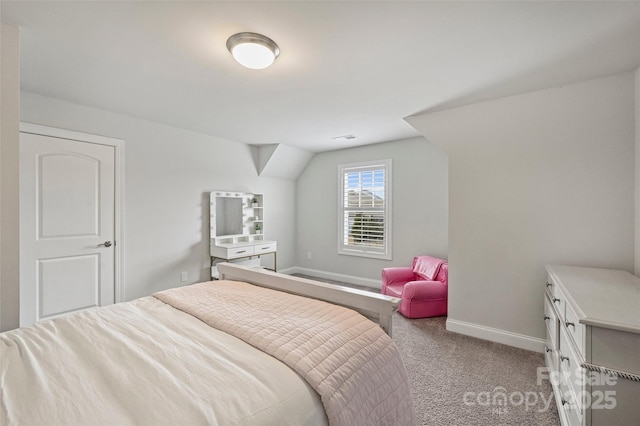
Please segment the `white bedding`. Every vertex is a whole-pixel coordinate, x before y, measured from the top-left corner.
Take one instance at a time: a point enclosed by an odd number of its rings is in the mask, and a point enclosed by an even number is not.
[[[176,308],[185,311],[215,328],[233,335],[281,360],[298,373],[320,394],[330,426],[413,426],[416,422],[407,374],[399,352],[390,337],[377,325],[354,310],[322,301],[260,287],[244,282],[222,280],[176,288],[157,293],[154,296]]]
[[[71,425],[126,424],[149,425],[306,425],[327,424],[326,416],[318,395],[301,377],[283,363],[234,337],[210,327],[194,317],[173,308],[153,297],[141,299],[104,308],[88,310],[30,327],[0,334],[0,425]]]

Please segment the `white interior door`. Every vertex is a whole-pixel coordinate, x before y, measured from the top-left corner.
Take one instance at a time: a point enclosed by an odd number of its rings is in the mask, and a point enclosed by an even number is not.
[[[20,133],[20,194],[21,222],[20,326],[23,326],[89,307],[109,305],[115,302],[115,192],[115,147],[107,145],[29,133]]]

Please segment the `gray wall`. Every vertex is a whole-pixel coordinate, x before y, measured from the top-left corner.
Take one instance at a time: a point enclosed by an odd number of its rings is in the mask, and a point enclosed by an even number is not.
[[[297,229],[297,267],[376,280],[379,284],[381,269],[388,266],[408,266],[416,254],[428,254],[446,258],[448,252],[447,157],[443,151],[422,138],[404,140],[316,154],[297,180]],[[337,254],[338,228],[338,165],[384,159],[392,158],[393,237],[392,242],[393,260],[383,260]],[[307,259],[307,252],[312,252],[312,260]]]
[[[415,117],[408,120],[428,138],[449,154],[449,253],[450,269],[449,292],[449,319],[538,338],[544,338],[542,297],[546,275],[544,265],[548,263],[571,264],[634,270],[634,85],[632,72],[562,87],[539,91]]]
[[[18,165],[19,155],[19,140],[18,136],[20,95],[19,58],[19,27],[1,23],[0,49],[1,55],[0,66],[0,331],[16,328],[19,323],[18,310],[19,300],[19,234],[17,225],[19,220],[19,193],[18,189],[19,171]]]
[[[262,192],[265,196],[265,236],[278,241],[278,263],[281,269],[295,265],[294,229],[295,217],[295,182],[286,180],[258,177],[251,150],[247,145],[171,127],[33,94],[22,92],[22,121],[122,139],[125,144],[125,299],[130,300],[160,290],[184,284],[180,282],[180,271],[189,272],[189,283],[209,280],[209,192],[215,190],[232,190],[242,192]]]

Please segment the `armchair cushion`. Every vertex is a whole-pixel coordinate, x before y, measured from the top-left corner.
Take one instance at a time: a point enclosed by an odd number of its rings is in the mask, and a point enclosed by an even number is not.
[[[432,300],[430,301],[441,300],[447,300],[447,287],[444,283],[437,281],[412,281],[405,284],[402,296],[410,300],[417,299]]]
[[[396,283],[394,284],[387,284],[382,286],[384,286],[383,290],[383,294],[399,298],[402,298],[403,288],[404,290],[404,284]]]

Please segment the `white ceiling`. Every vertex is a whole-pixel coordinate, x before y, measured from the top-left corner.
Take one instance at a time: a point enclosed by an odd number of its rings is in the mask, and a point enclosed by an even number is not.
[[[111,2],[1,1],[1,21],[21,26],[21,89],[242,142],[255,145],[281,143],[317,152],[417,136],[417,132],[402,119],[406,116],[637,69],[640,64],[640,1],[629,2],[447,2],[353,1],[324,2],[162,1]],[[278,43],[282,52],[272,67],[262,71],[244,69],[232,59],[224,44],[230,35],[245,31],[263,33]],[[333,141],[334,136],[356,134],[354,141]]]

